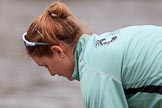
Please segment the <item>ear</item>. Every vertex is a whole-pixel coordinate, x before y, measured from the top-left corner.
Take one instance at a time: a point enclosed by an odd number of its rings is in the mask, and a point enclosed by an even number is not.
[[[56,54],[57,54],[61,57],[64,57],[64,53],[63,49],[59,46],[54,45],[52,46],[51,47],[51,51]]]

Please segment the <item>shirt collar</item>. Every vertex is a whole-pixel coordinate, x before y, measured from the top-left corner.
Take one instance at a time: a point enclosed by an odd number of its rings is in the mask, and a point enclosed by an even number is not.
[[[81,54],[82,54],[85,47],[85,45],[87,41],[90,36],[87,34],[83,34],[79,39],[78,44],[77,42],[77,46],[75,50],[75,63],[74,70],[72,76],[73,80],[77,80],[80,81],[79,70],[79,59],[81,59],[80,56],[81,58]]]

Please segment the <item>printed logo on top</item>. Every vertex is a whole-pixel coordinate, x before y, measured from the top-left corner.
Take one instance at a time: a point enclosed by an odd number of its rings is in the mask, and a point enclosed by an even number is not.
[[[105,39],[107,38],[103,38],[96,41],[96,47],[105,46],[103,45],[108,45],[113,42],[117,39],[117,35],[121,34],[120,33],[120,30],[115,30],[117,31],[114,31],[109,34],[108,34],[111,38],[108,40]]]

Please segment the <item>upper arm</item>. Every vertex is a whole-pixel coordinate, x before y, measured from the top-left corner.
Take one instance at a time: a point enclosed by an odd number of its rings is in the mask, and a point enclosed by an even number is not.
[[[115,80],[114,78],[96,70],[90,68],[89,66],[87,69],[85,65],[84,72],[82,74],[81,80],[80,80],[82,92],[83,97],[86,108],[128,108],[125,96],[122,85],[119,81]]]

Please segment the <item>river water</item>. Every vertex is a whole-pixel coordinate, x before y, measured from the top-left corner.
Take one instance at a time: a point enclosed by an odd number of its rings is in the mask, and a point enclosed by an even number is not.
[[[0,81],[0,108],[84,108],[80,89],[79,82],[75,81],[70,82],[63,78],[56,77],[52,77],[49,75],[47,70],[40,68],[32,61],[30,57],[26,56],[23,44],[21,37],[22,33],[25,32],[28,27],[35,17],[41,14],[41,13],[53,0],[0,0],[0,66],[1,70]],[[64,0],[63,2],[67,4],[73,13],[78,17],[85,21],[91,31],[98,34],[108,31],[111,31],[115,29],[131,25],[138,25],[147,24],[162,25],[162,0]]]

